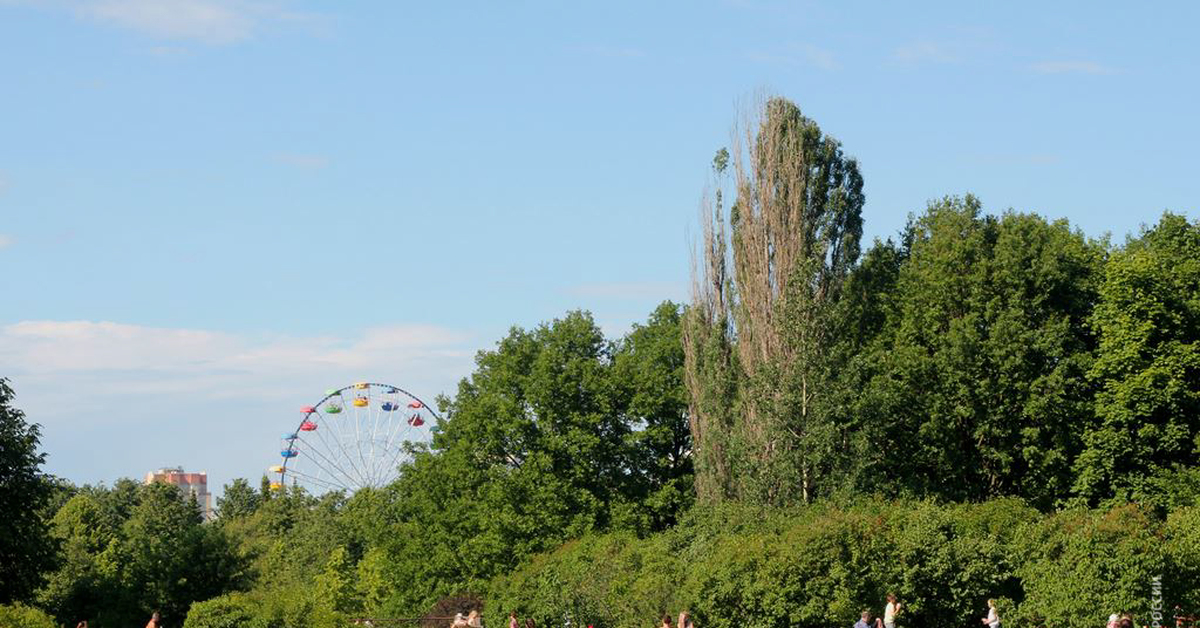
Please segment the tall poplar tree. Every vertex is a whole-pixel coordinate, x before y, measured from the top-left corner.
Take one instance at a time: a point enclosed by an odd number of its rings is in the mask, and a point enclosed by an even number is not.
[[[858,254],[862,228],[863,182],[856,160],[845,156],[839,142],[827,136],[788,99],[768,98],[736,136],[731,156],[734,199],[727,216],[720,192],[705,206],[703,251],[694,276],[694,297],[685,330],[687,381],[692,401],[693,438],[701,453],[697,458],[697,488],[701,499],[710,500],[731,496],[769,504],[812,500],[822,488],[821,468],[835,444],[825,397],[833,366],[831,312]],[[720,153],[714,164],[722,177],[729,159]]]

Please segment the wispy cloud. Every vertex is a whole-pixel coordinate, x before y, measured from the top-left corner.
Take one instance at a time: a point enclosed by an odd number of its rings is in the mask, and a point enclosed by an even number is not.
[[[55,10],[65,10],[84,20],[134,31],[159,39],[192,41],[212,45],[231,44],[251,39],[266,26],[286,23],[310,27],[322,25],[323,19],[315,14],[296,12],[287,8],[286,0],[61,0],[50,2],[35,0],[5,0],[11,4],[27,4]]]
[[[159,46],[153,46],[147,49],[147,53],[153,56],[168,58],[177,57],[185,57],[191,55],[191,50],[185,47],[179,46],[171,46],[161,45]]]
[[[0,234],[0,251],[12,245],[15,241],[13,237],[5,234]]]
[[[1075,74],[1098,75],[1107,75],[1117,73],[1117,69],[1112,67],[1089,61],[1043,61],[1035,63],[1030,66],[1033,71],[1042,74]]]
[[[842,67],[832,51],[810,44],[796,44],[769,51],[757,51],[749,53],[745,56],[752,61],[771,64],[814,67],[826,71],[836,71]]]
[[[329,164],[329,159],[324,156],[311,154],[289,153],[279,153],[274,156],[274,160],[282,164],[298,168],[307,169],[318,169],[323,168]]]
[[[6,375],[18,377],[34,390],[34,405],[48,401],[37,397],[36,391],[48,387],[55,391],[53,403],[59,406],[84,406],[102,398],[118,404],[139,402],[146,395],[178,399],[215,400],[248,395],[303,399],[333,384],[370,378],[403,384],[405,379],[431,396],[469,373],[473,348],[469,344],[473,336],[463,331],[430,325],[406,324],[372,328],[352,336],[290,336],[256,337],[211,330],[150,327],[109,321],[20,321],[0,328],[0,364],[13,366]]]
[[[451,393],[457,381],[471,372],[475,336],[463,330],[425,324],[400,324],[377,327],[350,334],[323,335],[259,336],[204,329],[168,328],[99,321],[28,320],[0,327],[0,363],[17,391],[19,408],[45,428],[43,445],[50,454],[49,471],[79,481],[95,481],[138,474],[164,464],[181,464],[214,471],[209,480],[214,488],[236,475],[257,478],[265,466],[274,463],[278,433],[293,424],[297,408],[320,398],[324,390],[358,381],[376,381],[398,385],[432,403],[438,393]]]
[[[84,4],[76,9],[77,13],[82,17],[168,39],[187,39],[213,44],[222,44],[240,41],[250,38],[259,18],[259,11],[249,4],[208,0],[102,0]]]
[[[953,45],[926,40],[909,43],[895,48],[892,53],[892,59],[897,62],[908,65],[914,65],[928,63],[955,63],[961,61],[961,55]]]

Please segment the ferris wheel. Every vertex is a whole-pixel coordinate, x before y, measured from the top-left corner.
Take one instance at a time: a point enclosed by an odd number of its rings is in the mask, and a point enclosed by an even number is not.
[[[428,441],[431,421],[440,417],[419,398],[397,386],[364,382],[329,391],[317,404],[300,408],[303,418],[294,429],[282,435],[281,463],[268,469],[277,476],[270,487],[281,490],[288,482],[316,492],[343,490],[350,492],[364,487],[381,488],[398,477],[400,464],[408,458],[408,443]]]

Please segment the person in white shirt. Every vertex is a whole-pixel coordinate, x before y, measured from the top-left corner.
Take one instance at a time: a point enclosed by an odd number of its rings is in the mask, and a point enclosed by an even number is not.
[[[987,604],[989,608],[987,617],[982,618],[982,623],[990,628],[1000,628],[1001,624],[996,607],[996,603],[994,599],[988,599]]]
[[[888,601],[885,607],[883,618],[883,624],[885,628],[895,628],[895,618],[901,609],[901,605],[897,601],[897,597],[893,594],[890,593],[886,596]]]

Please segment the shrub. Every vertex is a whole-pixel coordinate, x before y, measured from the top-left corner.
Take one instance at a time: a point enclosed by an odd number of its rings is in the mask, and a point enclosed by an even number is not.
[[[895,591],[905,608],[898,621],[901,627],[947,628],[977,624],[987,611],[986,599],[995,598],[1005,625],[1052,625],[1094,628],[1113,612],[1125,610],[1149,618],[1152,577],[1163,574],[1163,597],[1168,611],[1178,602],[1186,611],[1200,605],[1200,507],[1177,511],[1163,524],[1150,509],[1132,505],[1103,510],[1073,510],[1044,516],[1017,498],[976,504],[941,505],[930,502],[868,500],[781,510],[729,507],[696,509],[676,528],[642,540],[624,533],[586,536],[540,556],[519,571],[492,581],[486,624],[504,626],[510,609],[541,624],[615,628],[652,626],[662,614],[689,610],[704,628],[799,628],[852,624],[864,608],[881,615],[886,593]]]
[[[51,616],[36,608],[17,603],[10,605],[0,605],[0,627],[9,628],[56,628],[56,624]]]

